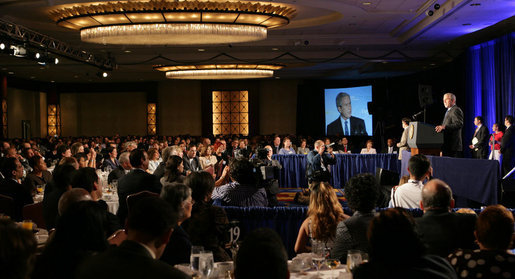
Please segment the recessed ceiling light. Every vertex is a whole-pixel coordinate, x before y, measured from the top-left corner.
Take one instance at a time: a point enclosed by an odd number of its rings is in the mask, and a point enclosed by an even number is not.
[[[30,79],[35,79],[37,77],[33,76],[30,76]]]
[[[126,50],[123,52],[127,53],[131,53],[131,50]]]
[[[79,76],[78,75],[74,75],[74,78],[79,78]]]
[[[52,80],[49,82],[54,83],[55,83],[55,80]]]
[[[470,23],[465,23],[461,25],[465,26],[470,26],[472,24]]]
[[[473,3],[471,4],[469,5],[471,6],[481,6],[481,3]]]
[[[274,51],[280,50],[278,49],[280,48],[275,48],[275,47],[271,49]]]
[[[200,52],[204,52],[205,50],[206,49],[199,48],[198,51]]]
[[[362,5],[370,5],[373,3],[369,2],[363,2]]]
[[[433,63],[430,63],[430,66],[435,66],[437,64]]]

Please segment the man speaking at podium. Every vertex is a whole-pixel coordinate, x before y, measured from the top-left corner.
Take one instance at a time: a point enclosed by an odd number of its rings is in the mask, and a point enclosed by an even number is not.
[[[456,96],[451,93],[446,93],[443,97],[443,101],[445,108],[447,108],[443,121],[441,125],[435,127],[435,131],[439,133],[442,132],[444,133],[444,143],[442,149],[443,156],[456,157],[462,157],[463,146],[462,145],[462,129],[464,122],[464,116],[463,112],[456,104]]]

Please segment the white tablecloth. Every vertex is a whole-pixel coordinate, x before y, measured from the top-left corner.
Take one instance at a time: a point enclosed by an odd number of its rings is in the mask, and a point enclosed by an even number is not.
[[[111,193],[104,192],[102,198],[107,203],[109,212],[116,214],[117,210],[118,210],[119,204],[118,196],[116,192],[109,192]]]

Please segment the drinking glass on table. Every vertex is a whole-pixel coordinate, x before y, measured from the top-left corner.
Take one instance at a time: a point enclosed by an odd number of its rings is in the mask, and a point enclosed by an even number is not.
[[[325,244],[317,241],[312,242],[312,260],[313,264],[318,272],[320,268],[325,262],[326,255],[326,251]]]
[[[202,246],[193,246],[191,247],[190,264],[190,268],[194,271],[198,272],[199,270],[199,261],[201,253],[205,250],[204,249]]]
[[[347,271],[350,272],[356,267],[360,265],[362,262],[362,256],[361,251],[357,250],[349,250],[347,254]]]
[[[204,251],[200,254],[199,263],[199,270],[201,274],[202,274],[204,278],[209,278],[209,276],[213,273],[214,269],[214,262],[213,253],[210,251]]]

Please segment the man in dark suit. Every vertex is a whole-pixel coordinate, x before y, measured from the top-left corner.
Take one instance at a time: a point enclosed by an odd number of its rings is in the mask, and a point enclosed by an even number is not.
[[[200,165],[199,159],[197,155],[197,149],[196,145],[192,144],[190,144],[186,153],[186,156],[183,157],[183,161],[184,171],[188,172],[194,172],[199,171],[201,170]]]
[[[117,180],[117,181],[123,176],[129,173],[132,168],[129,157],[130,153],[128,152],[124,152],[120,155],[119,162],[119,166],[108,174],[108,182],[110,185],[113,181]]]
[[[451,93],[446,93],[443,97],[443,101],[445,108],[447,108],[442,124],[435,127],[435,131],[439,133],[442,132],[444,133],[444,143],[442,147],[442,151],[444,156],[455,157],[462,157],[463,146],[462,143],[462,128],[464,123],[464,119],[463,112],[456,104],[456,96]]]
[[[392,138],[388,138],[390,139],[387,139],[387,144],[386,146],[382,148],[381,153],[392,154],[398,154],[398,148],[395,143],[393,139]]]
[[[340,117],[331,123],[327,127],[327,135],[336,135],[355,136],[353,135],[362,136],[366,136],[367,134],[365,123],[363,119],[351,116],[352,112],[352,108],[350,96],[348,93],[342,92],[337,95],[336,100],[336,104],[337,108],[340,113]]]
[[[500,153],[502,154],[502,158],[503,176],[507,174],[514,167],[515,163],[515,158],[513,155],[513,148],[515,144],[515,138],[513,135],[514,131],[513,122],[513,116],[507,115],[505,118],[505,123],[506,129],[501,141]]]
[[[473,136],[472,143],[469,147],[472,151],[472,157],[479,159],[488,159],[488,151],[489,133],[488,128],[483,125],[484,121],[482,116],[476,116],[474,119],[474,123],[477,127],[475,131]]]
[[[14,202],[14,216],[10,216],[17,221],[22,221],[22,212],[23,206],[33,203],[31,192],[25,187],[21,184],[21,180],[23,177],[23,171],[24,169],[18,158],[9,157],[3,160],[3,164],[1,169],[3,174],[5,178],[0,184],[0,194],[8,196],[12,198]]]
[[[180,271],[165,263],[158,260],[161,256],[166,246],[173,231],[173,227],[177,224],[177,212],[165,201],[157,197],[144,197],[133,204],[128,216],[127,227],[127,240],[123,241],[118,247],[114,246],[102,253],[89,259],[80,267],[76,278],[85,279],[110,279],[114,277],[127,279],[146,278],[161,278],[165,279],[182,278],[191,278]]]
[[[158,178],[146,172],[148,168],[149,161],[147,153],[143,150],[139,149],[135,149],[131,151],[129,158],[133,169],[126,175],[120,178],[118,185],[119,208],[117,214],[117,215],[120,220],[121,224],[124,224],[128,209],[126,200],[128,195],[137,193],[143,191],[150,191],[159,194],[162,186]]]
[[[424,213],[422,217],[416,219],[417,229],[423,243],[426,245],[428,253],[445,257],[458,248],[467,249],[471,249],[476,248],[474,233],[476,218],[476,214],[456,213],[450,212],[454,205],[454,201],[452,198],[452,190],[446,183],[438,179],[433,179],[426,183],[422,191],[422,199],[420,202],[420,206]]]
[[[319,176],[320,178],[325,177],[324,181],[328,182],[330,178],[329,165],[332,165],[336,163],[336,158],[331,149],[331,153],[325,153],[325,146],[323,141],[317,140],[314,145],[314,150],[310,151],[307,156],[307,160],[306,173],[309,184],[315,175]]]

